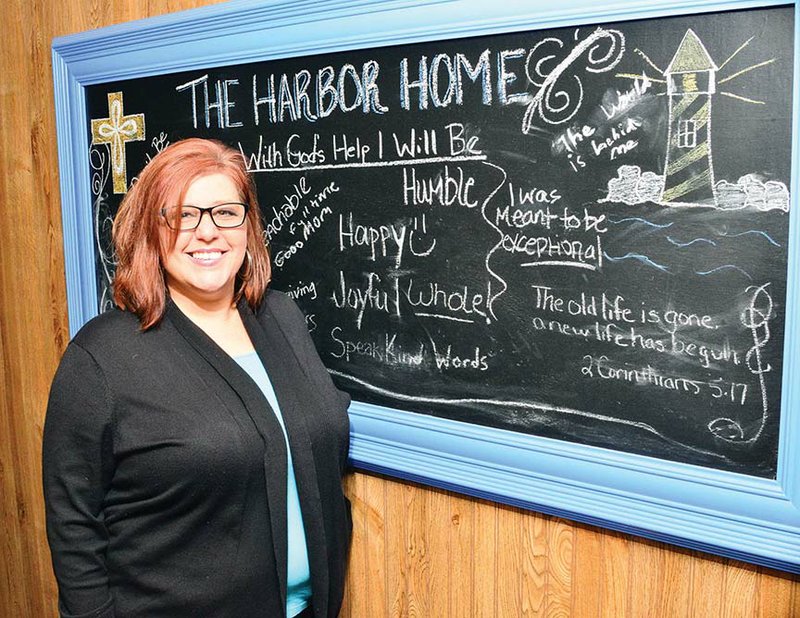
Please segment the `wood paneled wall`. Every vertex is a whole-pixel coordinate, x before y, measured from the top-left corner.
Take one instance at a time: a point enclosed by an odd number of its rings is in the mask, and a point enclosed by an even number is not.
[[[359,472],[348,479],[347,488],[354,506],[354,536],[344,616],[355,618],[387,616],[426,617],[679,618],[800,618],[800,579],[763,568],[637,538],[460,495]]]
[[[493,616],[692,617],[800,617],[800,579],[787,575],[462,496],[358,472],[346,484],[354,505],[355,534],[344,618]],[[56,596],[45,537],[40,484],[40,445],[45,405],[50,379],[68,339],[50,53],[51,37],[212,3],[213,0],[6,0],[0,4],[0,124],[2,135],[0,150],[0,418],[0,617],[48,618],[56,615]]]

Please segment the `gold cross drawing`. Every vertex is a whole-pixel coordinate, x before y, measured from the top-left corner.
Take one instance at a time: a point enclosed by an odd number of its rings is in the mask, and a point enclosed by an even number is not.
[[[145,125],[144,114],[123,115],[123,92],[114,92],[107,95],[108,99],[109,117],[102,119],[95,119],[91,120],[93,144],[109,144],[111,152],[111,165],[113,181],[113,190],[115,194],[123,194],[127,192],[127,181],[125,147],[126,142],[133,141],[143,141],[145,137]]]

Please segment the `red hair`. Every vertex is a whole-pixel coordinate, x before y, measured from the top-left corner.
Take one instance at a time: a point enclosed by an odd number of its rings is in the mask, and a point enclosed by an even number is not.
[[[161,321],[165,310],[167,291],[162,262],[164,251],[173,249],[179,232],[170,229],[169,246],[163,248],[161,238],[164,227],[161,208],[181,204],[190,185],[197,179],[210,174],[221,173],[231,179],[238,189],[242,202],[249,205],[247,216],[247,255],[237,278],[234,302],[244,297],[252,309],[256,310],[270,281],[271,271],[269,255],[264,240],[264,232],[254,184],[240,152],[216,140],[190,138],[172,144],[156,155],[145,167],[124,198],[114,221],[112,237],[118,263],[113,283],[113,299],[118,306],[137,315],[144,331]]]

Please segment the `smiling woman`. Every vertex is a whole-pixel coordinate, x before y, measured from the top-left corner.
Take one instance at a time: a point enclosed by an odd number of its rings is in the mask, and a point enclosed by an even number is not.
[[[255,192],[240,153],[214,140],[190,139],[171,145],[152,159],[124,200],[114,225],[114,241],[119,260],[113,294],[118,308],[89,321],[68,346],[52,385],[44,436],[44,483],[48,532],[63,616],[130,617],[335,616],[341,604],[351,529],[350,508],[340,486],[349,448],[348,396],[335,389],[312,344],[301,312],[287,296],[267,289],[270,269]]]
[[[193,217],[189,206],[179,207],[182,227],[189,221],[197,227],[179,230],[176,237],[165,225],[161,230],[162,250],[164,254],[163,266],[167,285],[172,299],[179,304],[189,303],[202,305],[223,303],[229,305],[234,295],[235,279],[245,260],[248,233],[245,216],[246,208],[241,206],[241,216],[231,213],[229,205],[242,199],[234,182],[225,174],[218,173],[198,178],[191,183],[183,199],[186,204],[197,205],[205,203],[212,197],[211,207],[226,206],[228,210],[217,211],[221,214],[216,216],[213,209],[196,211]],[[235,220],[236,226],[220,228],[217,221],[222,217]]]
[[[167,266],[180,268],[181,261],[174,259],[192,243],[191,250],[208,249],[215,241],[228,246],[228,239],[238,238],[247,245],[226,257],[225,264],[234,271],[227,273],[227,297],[222,303],[244,296],[251,306],[257,306],[270,279],[270,266],[266,248],[261,240],[263,231],[258,208],[248,208],[257,204],[254,185],[244,166],[240,153],[218,142],[194,138],[176,143],[159,154],[144,170],[123,201],[114,223],[114,242],[118,263],[114,284],[114,298],[117,305],[136,314],[145,329],[155,324],[162,316],[170,279],[180,287],[182,277],[175,278]],[[213,206],[230,202],[240,202],[246,205],[246,219],[231,229],[219,229],[219,216],[199,217],[195,229],[172,224],[170,215],[176,205]]]

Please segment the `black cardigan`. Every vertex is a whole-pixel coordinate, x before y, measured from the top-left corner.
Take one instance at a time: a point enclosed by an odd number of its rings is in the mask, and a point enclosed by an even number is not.
[[[43,466],[48,535],[59,589],[62,616],[177,618],[188,616],[208,618],[271,618],[285,615],[287,548],[286,523],[286,451],[283,433],[260,389],[240,367],[170,302],[163,321],[144,333],[134,315],[117,309],[96,317],[81,330],[67,348],[52,385],[44,433]],[[245,327],[273,383],[289,437],[308,545],[315,617],[336,616],[340,608],[352,526],[349,505],[340,487],[349,445],[348,396],[335,388],[310,340],[301,311],[284,294],[269,291],[256,315],[243,302],[238,305]]]

